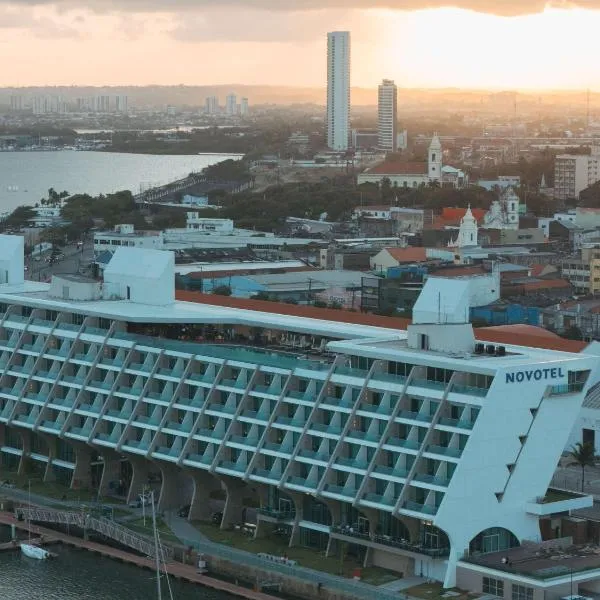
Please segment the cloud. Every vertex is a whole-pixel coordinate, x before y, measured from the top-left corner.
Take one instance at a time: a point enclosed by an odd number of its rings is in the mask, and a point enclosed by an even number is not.
[[[221,9],[225,8],[240,9],[255,9],[282,12],[295,12],[328,9],[374,9],[419,10],[431,8],[450,7],[466,9],[478,12],[504,16],[515,16],[542,12],[547,5],[591,9],[600,9],[600,0],[422,0],[219,0],[217,6]],[[215,8],[215,0],[171,0],[167,3],[162,0],[0,0],[0,4],[19,6],[47,6],[51,5],[67,10],[74,8],[90,10],[96,12],[173,12]]]

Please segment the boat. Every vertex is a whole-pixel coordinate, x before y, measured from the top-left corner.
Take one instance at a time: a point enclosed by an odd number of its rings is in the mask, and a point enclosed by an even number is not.
[[[28,539],[28,543],[21,543],[20,547],[22,554],[30,558],[40,560],[44,560],[50,558],[51,554],[46,550],[42,548],[31,543],[31,524],[28,519],[28,532],[29,536]],[[31,498],[30,481],[29,484],[29,507],[31,507]]]
[[[20,546],[22,554],[30,558],[41,560],[44,560],[50,558],[50,553],[46,550],[42,548],[29,543],[21,543]]]

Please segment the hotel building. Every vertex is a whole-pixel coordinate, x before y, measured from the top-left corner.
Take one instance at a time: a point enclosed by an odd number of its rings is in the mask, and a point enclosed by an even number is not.
[[[119,247],[104,273],[103,283],[72,276],[55,276],[50,285],[23,280],[23,238],[0,235],[0,453],[3,470],[36,471],[47,480],[57,478],[75,487],[97,487],[103,495],[114,481],[126,480],[129,499],[141,492],[151,472],[160,472],[160,509],[190,504],[190,519],[206,519],[211,492],[225,490],[222,528],[242,521],[243,498],[254,497],[259,505],[256,536],[284,530],[291,545],[312,545],[332,554],[346,547],[370,564],[455,585],[458,562],[466,555],[507,550],[527,539],[540,539],[540,518],[551,510],[551,499],[538,510],[591,382],[598,376],[598,358],[579,354],[477,342],[468,322],[468,283],[429,279],[416,304],[408,331],[384,327],[174,300],[174,258],[171,252]],[[589,497],[560,502],[561,511],[592,504]]]

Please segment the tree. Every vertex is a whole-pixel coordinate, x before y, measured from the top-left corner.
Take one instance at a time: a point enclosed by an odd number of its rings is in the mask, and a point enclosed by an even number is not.
[[[226,285],[222,285],[215,287],[212,292],[214,294],[224,296],[231,296],[232,292],[231,287],[230,287]]]
[[[568,466],[577,466],[581,467],[582,471],[581,491],[584,491],[585,468],[589,466],[595,466],[597,459],[593,443],[589,442],[581,443],[579,442],[574,445],[569,453],[569,457],[572,459]]]

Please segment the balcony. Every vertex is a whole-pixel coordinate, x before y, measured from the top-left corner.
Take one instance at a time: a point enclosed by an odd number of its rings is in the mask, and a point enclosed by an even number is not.
[[[168,421],[166,425],[165,424],[165,429],[168,429],[188,434],[191,433],[192,425],[189,425],[175,421]]]
[[[301,420],[290,417],[280,416],[274,421],[276,425],[288,426],[297,428],[302,429],[305,423]]]
[[[302,459],[304,458],[322,462],[327,464],[331,455],[324,453],[308,449],[301,449],[298,453],[296,457],[298,459]]]
[[[362,460],[358,460],[357,458],[341,457],[337,457],[335,464],[340,466],[347,467],[359,470],[367,470],[369,466],[369,462]]]
[[[361,430],[351,429],[347,432],[346,439],[351,439],[369,442],[376,444],[380,441],[380,435],[372,434]]]
[[[402,419],[406,420],[422,422],[431,423],[432,419],[432,415],[427,415],[429,414],[424,413],[409,411],[400,411],[398,415],[398,419],[402,420]]]
[[[239,463],[228,461],[222,461],[218,464],[218,468],[224,469],[229,471],[233,471],[244,474],[248,466],[244,464],[240,465]]]
[[[553,488],[549,488],[544,497],[536,498],[534,501],[526,503],[526,509],[528,513],[542,517],[554,514],[570,512],[569,511],[592,507],[593,505],[593,496]]]
[[[379,504],[387,506],[395,506],[396,502],[394,498],[386,497],[382,495],[374,493],[369,493],[364,496],[364,501],[372,503]]]
[[[406,501],[403,506],[403,509],[414,512],[427,514],[430,515],[436,515],[439,507],[432,505],[425,504],[419,503],[412,501]]]
[[[426,447],[426,452],[456,458],[460,458],[462,454],[462,449],[444,446],[433,445],[431,444]]]
[[[256,449],[258,442],[258,438],[250,438],[243,436],[236,435],[232,435],[227,442],[240,445],[254,449]]]
[[[204,465],[210,466],[215,458],[213,457],[197,454],[188,454],[186,458],[183,462],[186,463],[187,461],[199,464]]]
[[[412,450],[418,451],[422,443],[416,441],[398,438],[392,437],[385,442],[387,445],[404,448]]]
[[[420,482],[434,485],[442,487],[447,487],[451,481],[448,479],[443,477],[427,474],[417,474],[414,476],[414,480]]]
[[[438,424],[440,425],[452,427],[469,430],[473,430],[474,422],[467,420],[463,420],[448,418],[440,418]]]
[[[344,400],[340,398],[331,397],[327,397],[323,399],[321,404],[322,408],[343,408],[348,410],[352,409],[355,403],[350,400]]]
[[[345,497],[350,498],[356,498],[357,490],[350,488],[346,488],[346,487],[333,484],[326,484],[324,490],[327,493]]]
[[[583,389],[584,385],[583,383],[576,383],[572,384],[567,384],[551,386],[550,389],[550,396],[560,396],[580,393]]]
[[[311,430],[319,432],[338,437],[342,434],[342,428],[338,426],[321,423],[314,423],[309,426]]]
[[[293,449],[291,444],[282,445],[282,443],[272,442],[266,442],[261,449],[273,452],[282,453],[287,455],[291,454]]]
[[[290,476],[288,479],[287,484],[290,485],[312,490],[316,490],[317,486],[316,482],[310,482],[307,478],[298,476]]]
[[[219,404],[209,404],[206,410],[209,411],[226,414],[227,415],[234,415],[236,411],[236,408]]]
[[[363,531],[359,531],[358,527],[353,527],[334,525],[331,528],[331,533],[335,533],[351,537],[365,541],[415,553],[429,556],[435,558],[443,558],[449,556],[449,548],[430,548],[417,543],[411,543],[409,540],[398,538],[383,534],[376,534],[371,537],[369,534]]]
[[[283,511],[279,510],[269,507],[258,508],[257,511],[258,514],[264,516],[269,517],[278,521],[283,521],[290,520],[295,518],[295,510],[287,510]]]
[[[234,379],[222,379],[218,384],[218,386],[231,388],[241,390],[245,390],[247,383],[238,381]]]
[[[259,468],[255,468],[252,473],[254,475],[261,478],[276,481],[280,481],[280,475],[272,473],[271,470],[267,469]]]
[[[373,469],[373,473],[377,475],[383,475],[389,477],[404,479],[408,476],[408,471],[405,469],[401,469],[382,465],[378,465]]]

